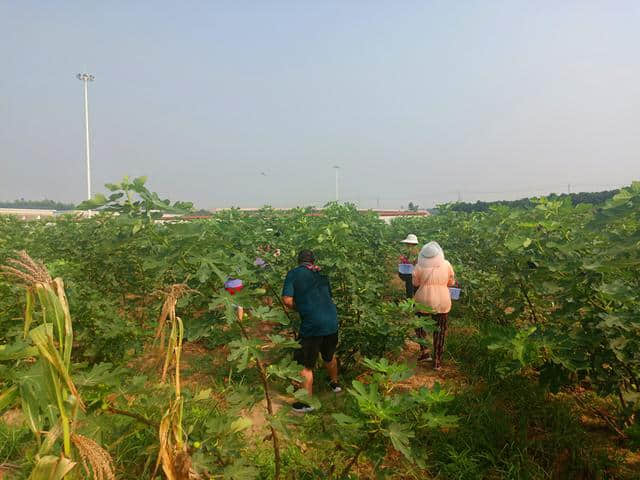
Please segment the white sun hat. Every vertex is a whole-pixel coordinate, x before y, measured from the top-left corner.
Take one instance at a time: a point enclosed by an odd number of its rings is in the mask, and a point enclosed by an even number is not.
[[[400,242],[402,243],[416,245],[419,243],[418,240],[417,236],[414,234],[408,234],[406,238]]]
[[[433,258],[439,255],[444,255],[443,251],[439,244],[434,241],[432,241],[424,245],[419,254],[419,258],[420,257],[428,259]]]

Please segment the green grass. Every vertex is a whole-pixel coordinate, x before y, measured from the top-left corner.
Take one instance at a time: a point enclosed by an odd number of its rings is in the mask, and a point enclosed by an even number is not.
[[[34,453],[33,436],[26,426],[9,426],[0,419],[0,478],[2,478],[2,473],[3,466],[11,466],[11,470],[7,471],[6,478],[13,478],[17,479],[26,477],[25,467],[28,463],[27,457],[32,457]]]
[[[434,431],[423,439],[425,446],[430,452],[431,470],[437,478],[456,479],[511,479],[515,480],[562,479],[592,479],[617,478],[614,473],[617,462],[606,454],[583,427],[569,403],[548,394],[535,380],[521,376],[502,378],[496,372],[496,361],[487,351],[483,341],[484,335],[467,328],[452,331],[448,339],[446,361],[457,363],[458,370],[467,376],[468,384],[460,388],[451,406],[452,412],[460,417],[459,427],[448,432]]]

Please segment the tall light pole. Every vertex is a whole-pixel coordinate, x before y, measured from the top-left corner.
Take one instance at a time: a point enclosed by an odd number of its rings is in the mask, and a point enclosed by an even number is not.
[[[335,175],[335,199],[337,203],[339,200],[339,170],[340,166],[334,165]]]
[[[84,96],[85,127],[86,158],[87,174],[87,198],[91,200],[91,181],[90,158],[90,148],[89,125],[88,100],[88,82],[92,81],[96,78],[92,75],[87,73],[77,73],[77,78],[83,82]]]

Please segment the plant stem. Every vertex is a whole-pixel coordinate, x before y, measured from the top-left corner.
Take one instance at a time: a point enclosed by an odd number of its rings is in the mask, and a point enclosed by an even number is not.
[[[592,405],[588,405],[583,399],[576,395],[575,400],[582,408],[590,411],[594,415],[602,420],[617,434],[619,438],[623,440],[627,438],[627,435],[620,429],[616,423],[607,413]]]
[[[158,423],[154,422],[139,414],[132,412],[121,410],[110,406],[107,410],[109,413],[118,415],[127,416],[156,429],[159,427]]]
[[[618,394],[619,400],[621,404],[623,411],[626,410],[626,403],[624,400],[622,390],[622,386],[619,386],[618,389]]]
[[[183,440],[182,435],[183,405],[183,401],[181,397],[181,386],[180,367],[180,363],[183,339],[184,331],[183,324],[180,317],[175,317],[178,327],[178,331],[177,344],[175,348],[175,380],[176,400],[179,405],[179,410],[177,426],[176,443],[178,448],[181,449]]]
[[[267,410],[270,416],[273,417],[274,413],[268,385],[267,373],[260,359],[255,358],[256,364],[262,383],[267,406]],[[274,453],[274,464],[275,466],[274,479],[278,480],[280,477],[281,459],[280,454],[279,440],[277,432],[270,422],[270,428]],[[241,319],[242,313],[238,312],[237,321],[243,336],[246,340],[250,339]]]
[[[262,382],[267,405],[267,410],[270,416],[274,415],[271,399],[269,391],[266,372],[262,363],[260,360],[256,359],[256,361]],[[279,439],[275,429],[270,423],[270,427],[274,452],[275,470],[274,478],[277,480],[280,476],[280,466],[281,460],[280,456]]]
[[[621,363],[623,367],[627,372],[629,376],[631,382],[637,391],[640,384],[628,364],[624,363]]]
[[[526,300],[529,307],[531,311],[532,317],[533,322],[537,324],[539,322],[538,321],[535,309],[522,280],[520,279],[519,278],[519,283],[521,291]]]
[[[368,442],[368,440],[364,442],[363,442],[359,449],[357,450],[355,454],[352,458],[351,460],[338,476],[339,479],[345,478],[346,476],[357,461],[360,455],[366,446]]]

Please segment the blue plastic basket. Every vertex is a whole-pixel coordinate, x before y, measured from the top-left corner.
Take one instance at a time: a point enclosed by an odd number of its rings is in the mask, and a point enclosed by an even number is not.
[[[411,264],[398,264],[398,272],[401,274],[412,274],[413,272],[414,266]]]
[[[449,287],[450,295],[451,299],[454,300],[458,300],[460,296],[461,290],[460,288],[453,287]]]
[[[227,288],[238,288],[243,286],[243,283],[241,279],[234,279],[230,278],[224,283],[224,287]]]

